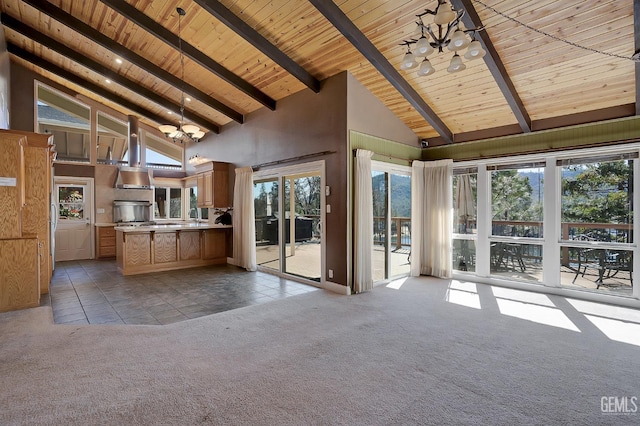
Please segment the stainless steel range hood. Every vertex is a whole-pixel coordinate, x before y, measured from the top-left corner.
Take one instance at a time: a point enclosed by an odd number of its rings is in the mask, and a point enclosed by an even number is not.
[[[129,155],[128,166],[121,166],[118,171],[118,176],[115,184],[115,188],[126,189],[153,189],[151,174],[150,169],[138,167],[139,163],[139,151],[138,136],[139,130],[137,117],[133,116],[128,116],[128,153]]]
[[[152,189],[151,176],[149,170],[145,168],[121,166],[119,169],[115,187],[122,189]]]

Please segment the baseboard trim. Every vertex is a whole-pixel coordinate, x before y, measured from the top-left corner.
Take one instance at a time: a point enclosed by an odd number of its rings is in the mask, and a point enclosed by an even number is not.
[[[347,286],[341,285],[333,282],[327,281],[322,282],[322,287],[327,290],[331,291],[335,293],[346,295],[350,295],[351,293],[351,288]]]

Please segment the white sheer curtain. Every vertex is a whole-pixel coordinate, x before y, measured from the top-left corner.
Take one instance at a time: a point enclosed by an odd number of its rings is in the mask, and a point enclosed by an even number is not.
[[[255,240],[255,228],[254,207],[253,184],[253,171],[251,167],[244,167],[235,169],[236,174],[234,187],[233,232],[233,255],[236,266],[244,267],[249,271],[257,271]]]
[[[452,178],[452,159],[427,162],[413,161],[412,171],[411,267],[410,272],[411,276],[428,275],[444,278],[452,277],[452,211],[453,207]]]
[[[354,292],[359,293],[373,289],[372,257],[373,241],[373,206],[372,183],[372,172],[371,159],[373,155],[372,151],[358,149],[356,152],[355,163],[354,222]]]

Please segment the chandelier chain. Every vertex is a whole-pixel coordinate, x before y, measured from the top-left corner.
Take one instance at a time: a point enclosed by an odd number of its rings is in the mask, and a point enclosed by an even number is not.
[[[172,124],[159,125],[159,130],[168,138],[172,138],[174,143],[180,142],[181,144],[185,142],[198,142],[206,134],[199,127],[193,124],[186,124],[184,119],[185,109],[185,100],[190,101],[190,99],[185,97],[185,65],[183,47],[183,40],[181,35],[182,27],[182,19],[186,14],[184,9],[177,7],[176,11],[178,14],[178,43],[180,71],[181,81],[179,85],[175,85],[181,90],[180,107],[180,120],[177,127]]]
[[[181,74],[181,81],[184,85],[184,57],[182,48],[181,27],[182,14],[179,11],[178,15],[179,19],[178,38],[178,44],[180,56]],[[180,104],[181,118],[180,125],[182,126],[184,123],[184,114],[185,104],[184,87],[181,87],[181,106]]]
[[[574,47],[615,58],[636,61],[638,60],[635,55],[631,57],[598,50],[594,48],[587,47],[571,41],[562,38],[533,27],[514,18],[486,4],[480,0],[471,0],[474,2],[481,5],[485,8],[517,24],[542,35],[564,43]]]

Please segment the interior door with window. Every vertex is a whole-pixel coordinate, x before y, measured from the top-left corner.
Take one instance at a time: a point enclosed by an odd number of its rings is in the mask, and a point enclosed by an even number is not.
[[[54,182],[57,223],[55,230],[55,261],[63,261],[89,259],[93,257],[92,231],[92,204],[92,179],[64,178],[56,178]]]

